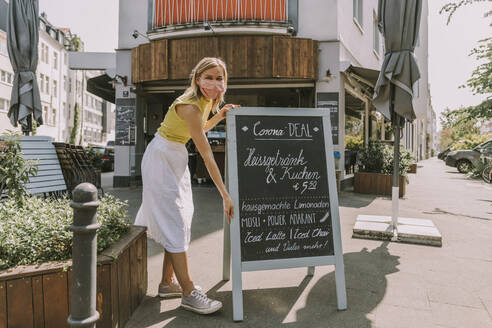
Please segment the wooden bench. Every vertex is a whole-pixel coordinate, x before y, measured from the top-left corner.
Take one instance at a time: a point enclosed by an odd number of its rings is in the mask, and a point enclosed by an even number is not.
[[[55,148],[52,143],[52,138],[45,136],[25,136],[19,139],[22,152],[22,156],[24,159],[37,161],[38,170],[36,176],[31,176],[26,187],[28,194],[33,195],[54,196],[56,197],[66,193],[67,188]],[[6,192],[4,191],[4,197]]]

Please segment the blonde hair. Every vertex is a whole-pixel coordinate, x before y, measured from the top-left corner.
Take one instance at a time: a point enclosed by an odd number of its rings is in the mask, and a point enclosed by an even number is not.
[[[193,69],[190,75],[190,85],[185,91],[183,95],[189,99],[199,99],[202,94],[195,80],[200,77],[203,72],[209,69],[213,68],[218,67],[222,68],[224,75],[223,79],[224,83],[224,90],[219,98],[215,99],[212,105],[212,109],[213,113],[217,113],[218,106],[224,102],[224,95],[227,89],[227,80],[228,76],[226,66],[224,62],[221,59],[213,57],[204,57]]]

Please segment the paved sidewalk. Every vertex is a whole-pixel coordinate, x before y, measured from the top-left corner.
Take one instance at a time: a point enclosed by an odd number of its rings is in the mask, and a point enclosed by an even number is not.
[[[222,221],[220,196],[213,187],[194,187],[195,212],[189,258],[193,279],[212,297],[222,301],[225,307],[218,313],[202,317],[179,308],[180,299],[163,300],[156,296],[163,254],[160,246],[149,240],[149,287],[147,297],[134,314],[126,327],[334,327],[492,327],[492,188],[481,181],[468,179],[453,168],[446,167],[442,161],[433,159],[421,162],[416,175],[411,175],[405,199],[400,201],[400,216],[431,219],[443,235],[443,248],[357,239],[351,239],[353,225],[358,214],[391,215],[391,199],[342,191],[340,198],[341,225],[348,300],[348,310],[337,312],[333,266],[317,267],[314,277],[306,277],[306,268],[243,273],[244,322],[232,323],[231,282],[222,282]],[[110,192],[130,201],[130,216],[134,218],[140,202],[141,189],[115,189]]]

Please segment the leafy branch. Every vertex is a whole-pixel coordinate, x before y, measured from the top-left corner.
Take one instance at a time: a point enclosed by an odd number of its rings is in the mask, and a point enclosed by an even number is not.
[[[440,9],[439,14],[441,14],[446,13],[448,16],[446,25],[447,24],[448,26],[450,22],[452,18],[452,17],[459,8],[467,5],[474,4],[474,3],[487,1],[492,2],[492,0],[458,0],[460,1],[451,2],[446,4]],[[492,10],[485,12],[484,17],[488,17],[492,15]],[[492,27],[492,22],[491,25]]]

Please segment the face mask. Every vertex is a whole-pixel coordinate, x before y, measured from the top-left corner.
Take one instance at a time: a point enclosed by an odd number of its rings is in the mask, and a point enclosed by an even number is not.
[[[225,89],[223,81],[212,80],[200,79],[200,83],[199,86],[202,93],[207,99],[216,99],[223,93]]]

